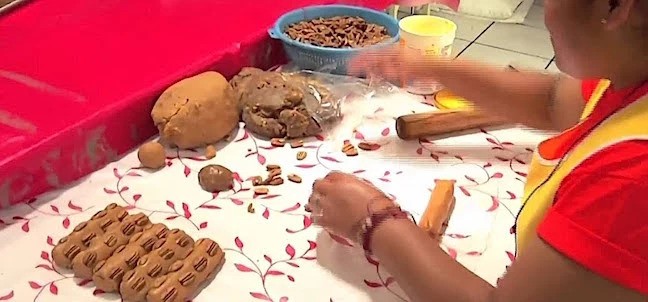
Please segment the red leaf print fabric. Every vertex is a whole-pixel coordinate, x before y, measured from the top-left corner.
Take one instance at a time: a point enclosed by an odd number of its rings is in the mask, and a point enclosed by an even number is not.
[[[376,99],[374,116],[367,117],[355,131],[349,131],[339,138],[357,146],[364,143],[357,156],[346,156],[334,139],[323,136],[305,139],[303,147],[276,146],[247,132],[243,124],[232,132],[230,140],[217,143],[218,155],[206,160],[203,149],[187,150],[167,149],[166,166],[156,171],[141,168],[136,153],[129,154],[76,184],[0,211],[0,237],[5,247],[3,257],[22,261],[4,261],[0,278],[0,301],[76,301],[101,302],[116,296],[96,289],[91,280],[76,280],[53,263],[52,248],[78,225],[113,202],[132,213],[144,213],[155,223],[163,223],[171,229],[181,229],[195,239],[212,238],[225,251],[227,260],[218,274],[192,302],[205,302],[223,299],[234,301],[347,301],[370,302],[373,294],[386,302],[409,302],[395,278],[388,273],[377,258],[367,257],[353,241],[322,229],[305,209],[314,181],[335,170],[352,174],[374,185],[419,219],[433,189],[435,179],[454,179],[457,183],[455,195],[457,206],[441,244],[449,255],[469,268],[479,267],[479,263],[490,263],[497,272],[482,275],[494,284],[493,276],[501,276],[512,260],[509,256],[515,254],[513,236],[508,231],[518,210],[527,164],[533,151],[526,149],[539,139],[537,135],[522,135],[516,130],[482,131],[461,137],[439,140],[427,139],[411,142],[401,142],[396,137],[392,118],[414,111],[423,112],[433,109],[419,96],[414,96],[421,101],[402,106],[402,98],[413,96],[394,93],[394,98]],[[201,168],[210,164],[220,164],[232,171],[233,187],[225,192],[206,192],[201,189],[197,177]],[[269,192],[258,196],[252,182],[255,176],[266,177],[269,164],[281,165],[284,185],[265,186]],[[308,284],[326,284],[329,290],[312,292]],[[303,181],[297,184],[286,179],[289,174],[299,175]],[[337,274],[356,281],[337,280]],[[305,152],[307,157],[297,158],[297,152]],[[330,263],[332,267],[325,267],[319,263]]]

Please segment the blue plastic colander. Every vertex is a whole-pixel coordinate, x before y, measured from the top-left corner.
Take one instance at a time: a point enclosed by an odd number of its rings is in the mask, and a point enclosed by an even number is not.
[[[272,38],[281,40],[288,58],[298,67],[302,69],[333,73],[334,74],[345,74],[348,61],[360,51],[375,47],[379,47],[396,43],[399,39],[399,29],[398,20],[386,13],[370,9],[360,7],[344,5],[320,5],[316,6],[311,6],[291,11],[281,16],[276,22],[273,28],[269,29],[269,34]],[[315,19],[320,17],[327,18],[336,16],[349,16],[360,17],[371,23],[384,26],[392,38],[385,41],[379,44],[362,48],[355,48],[341,49],[322,47],[295,41],[285,34],[285,31],[289,25],[302,21]]]

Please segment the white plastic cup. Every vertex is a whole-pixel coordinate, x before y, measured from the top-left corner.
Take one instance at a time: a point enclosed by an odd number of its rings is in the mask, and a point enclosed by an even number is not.
[[[457,25],[450,20],[436,16],[424,15],[416,15],[403,18],[399,23],[400,31],[400,45],[408,51],[414,51],[426,56],[433,56],[441,58],[451,58],[453,44],[456,33]],[[433,94],[443,88],[440,84],[432,80],[416,80],[406,84],[406,88],[409,92],[417,94]]]

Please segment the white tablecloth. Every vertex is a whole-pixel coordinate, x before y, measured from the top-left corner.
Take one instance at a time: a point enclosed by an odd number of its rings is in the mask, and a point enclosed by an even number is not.
[[[422,103],[402,105],[390,100],[376,105],[378,119],[365,120],[355,133],[346,133],[351,141],[368,140],[382,145],[377,151],[362,151],[358,157],[347,157],[341,153],[339,143],[326,139],[308,140],[303,148],[274,148],[266,141],[254,137],[241,128],[230,141],[219,144],[217,157],[206,161],[200,152],[169,150],[166,168],[154,172],[141,169],[135,152],[83,179],[73,186],[43,195],[27,204],[0,211],[0,301],[116,301],[118,296],[95,291],[91,282],[72,278],[70,272],[53,267],[50,253],[54,244],[74,227],[111,202],[130,207],[132,213],[145,212],[153,221],[184,229],[195,238],[208,237],[217,241],[226,251],[226,264],[215,279],[194,301],[407,301],[406,296],[376,259],[366,258],[359,248],[354,248],[344,239],[332,236],[312,224],[303,207],[310,193],[312,181],[332,170],[343,170],[368,179],[395,198],[418,217],[427,204],[435,178],[457,179],[457,205],[443,244],[445,250],[472,271],[494,284],[514,258],[514,244],[510,229],[519,208],[526,169],[534,146],[543,137],[521,129],[487,131],[430,142],[403,142],[396,138],[392,119],[400,114],[433,110],[431,106]],[[222,164],[239,175],[235,190],[214,195],[201,190],[197,178],[198,170],[208,164]],[[264,164],[282,165],[284,174],[295,173],[303,177],[302,184],[287,182],[283,186],[271,187],[268,196],[254,196],[248,177],[266,174]],[[297,151],[307,151],[306,159],[297,161]],[[251,202],[256,210],[253,214],[246,210]]]

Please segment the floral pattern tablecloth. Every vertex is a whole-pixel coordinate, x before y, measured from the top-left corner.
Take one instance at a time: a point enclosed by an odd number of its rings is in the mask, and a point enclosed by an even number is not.
[[[109,203],[116,203],[129,208],[131,213],[145,212],[153,221],[184,229],[195,238],[208,237],[217,241],[226,251],[226,264],[216,278],[193,301],[408,301],[406,297],[378,259],[367,257],[347,240],[327,233],[313,224],[303,207],[311,191],[311,183],[334,169],[349,172],[369,180],[394,197],[418,218],[427,204],[435,178],[457,179],[457,206],[442,245],[449,255],[494,285],[514,259],[514,241],[510,231],[519,208],[526,169],[535,145],[543,135],[516,128],[492,131],[484,130],[458,137],[429,141],[402,142],[395,135],[393,118],[406,113],[434,110],[422,96],[416,104],[399,105],[398,100],[376,101],[376,118],[367,119],[346,136],[352,141],[369,141],[381,145],[377,151],[362,151],[358,157],[347,157],[340,152],[339,142],[322,136],[306,141],[303,147],[294,149],[289,146],[278,148],[246,132],[242,125],[227,142],[219,143],[217,157],[206,161],[201,151],[168,151],[167,166],[159,171],[140,170],[136,151],[85,178],[70,188],[48,193],[22,205],[0,211],[0,301],[117,301],[120,297],[95,290],[90,281],[73,278],[70,272],[53,266],[50,252],[56,241]],[[235,172],[236,184],[234,191],[213,194],[200,190],[197,178],[199,169],[208,164],[221,164]],[[304,178],[301,184],[289,182],[277,187],[271,187],[268,195],[254,196],[249,177],[266,174],[264,164],[280,164],[285,174],[294,173]],[[298,151],[307,151],[307,157],[300,161],[295,158]],[[254,209],[253,214],[248,211],[250,203]]]

